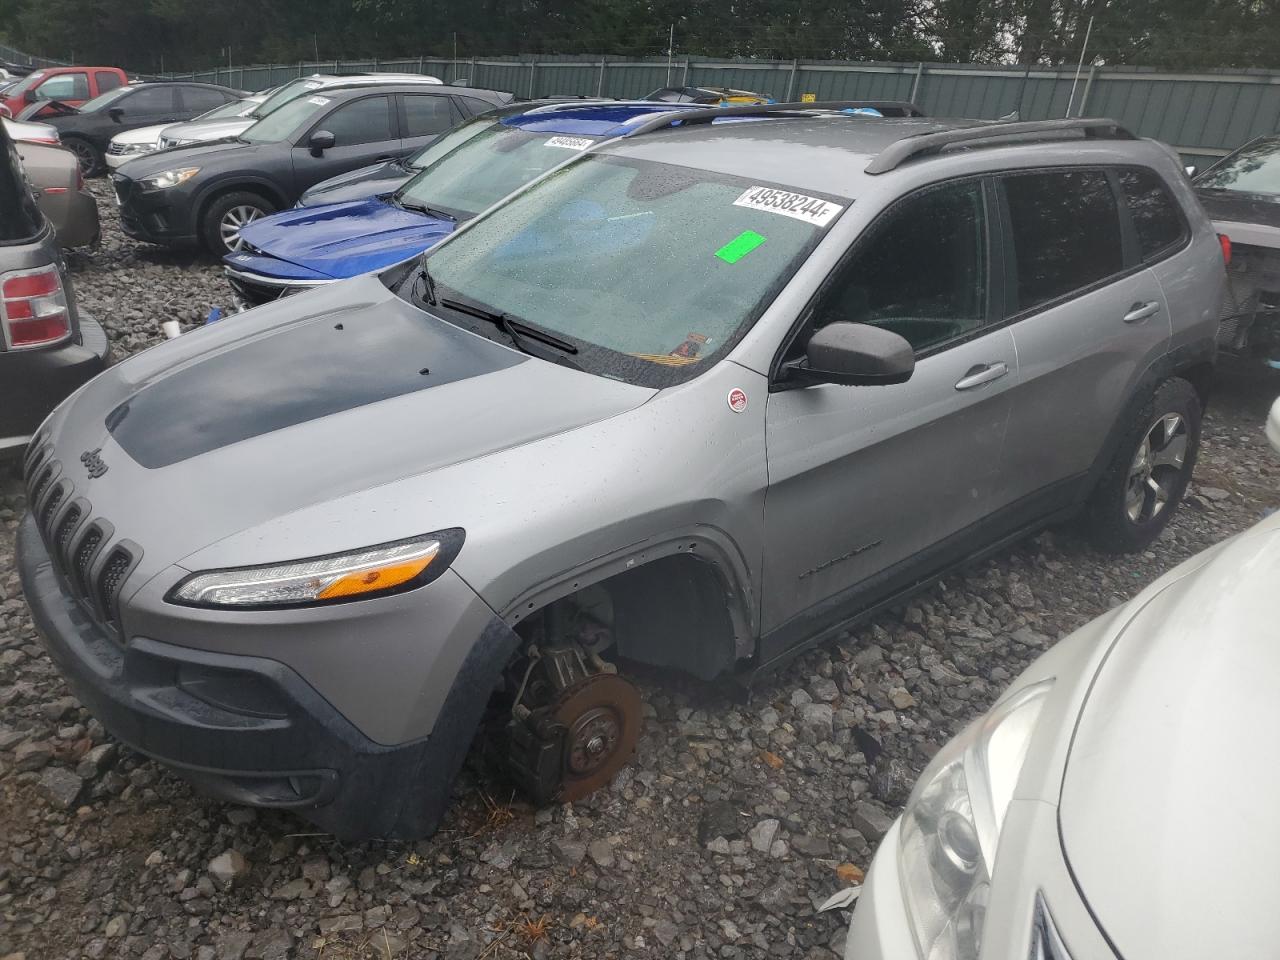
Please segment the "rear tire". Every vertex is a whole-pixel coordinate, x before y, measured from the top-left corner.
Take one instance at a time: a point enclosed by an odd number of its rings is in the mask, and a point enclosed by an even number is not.
[[[87,178],[98,175],[104,171],[105,163],[102,153],[91,143],[79,137],[64,137],[62,141],[63,146],[75,153],[82,175]]]
[[[250,191],[234,191],[215,198],[206,209],[201,219],[200,233],[203,244],[210,252],[219,257],[240,249],[239,229],[248,223],[275,212],[277,208],[274,203],[261,195]]]
[[[1190,382],[1176,377],[1161,384],[1133,418],[1089,502],[1087,518],[1091,540],[1098,549],[1114,553],[1135,552],[1149,546],[1164,529],[1184,495],[1198,456],[1202,411],[1200,397]]]

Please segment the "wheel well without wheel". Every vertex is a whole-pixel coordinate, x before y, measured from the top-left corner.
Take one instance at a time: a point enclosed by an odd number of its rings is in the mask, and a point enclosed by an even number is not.
[[[531,612],[516,629],[525,641],[572,640],[599,651],[611,647],[623,658],[655,666],[677,668],[705,680],[713,679],[735,663],[737,633],[732,598],[716,566],[692,553],[680,553],[658,558],[588,584]]]
[[[1175,375],[1191,383],[1200,399],[1202,408],[1206,407],[1209,399],[1214,373],[1214,364],[1209,361],[1203,361],[1177,371]]]

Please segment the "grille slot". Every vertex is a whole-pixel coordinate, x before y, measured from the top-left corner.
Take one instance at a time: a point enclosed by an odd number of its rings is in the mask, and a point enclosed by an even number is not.
[[[28,501],[29,507],[33,509],[53,478],[56,464],[52,462],[45,466],[39,473],[29,492]]]
[[[68,559],[68,550],[74,533],[85,513],[85,509],[78,503],[73,503],[69,508],[58,525],[53,538],[52,551],[55,560],[63,566],[64,570],[69,566]]]
[[[119,590],[132,566],[134,558],[130,552],[121,546],[117,546],[111,551],[98,577],[97,599],[105,617],[113,623],[119,622],[117,603]]]
[[[52,543],[53,537],[52,522],[57,511],[69,492],[69,485],[64,483],[54,487],[40,510],[38,525],[47,543]]]
[[[87,531],[76,550],[74,556],[70,575],[78,587],[81,595],[88,593],[89,572],[93,561],[102,544],[104,537],[102,529],[95,524]]]

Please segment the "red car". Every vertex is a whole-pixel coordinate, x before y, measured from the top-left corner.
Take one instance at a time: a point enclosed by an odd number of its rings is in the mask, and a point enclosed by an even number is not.
[[[41,68],[0,92],[0,115],[15,118],[26,108],[41,101],[57,101],[73,106],[77,106],[103,93],[128,83],[128,78],[123,70],[113,67],[95,67],[70,66]],[[33,111],[27,119],[33,119],[55,112],[46,105],[43,109]]]

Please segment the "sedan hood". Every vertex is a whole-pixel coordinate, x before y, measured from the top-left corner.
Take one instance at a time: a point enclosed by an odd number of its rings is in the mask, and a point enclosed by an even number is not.
[[[1280,514],[1225,545],[1212,560],[1161,592],[1126,626],[1098,672],[1079,719],[1066,767],[1060,811],[1061,841],[1081,893],[1123,960],[1178,960],[1204,957],[1259,958],[1273,956],[1280,941],[1280,917],[1273,898],[1280,825],[1271,805],[1280,780],[1265,751],[1280,739],[1276,678],[1280,673],[1280,647],[1276,643],[1276,584],[1280,582]]]
[[[306,191],[299,204],[306,206],[364,199],[393,192],[418,171],[406,166],[399,160],[386,160],[339,175],[317,184]]]
[[[129,144],[154,143],[158,141],[161,133],[169,125],[163,124],[157,124],[133,129],[117,134],[110,139],[113,144]]]
[[[1269,198],[1263,195],[1243,193],[1233,191],[1200,189],[1197,194],[1206,212],[1213,221],[1264,225],[1271,227],[1280,227],[1280,197]]]
[[[230,119],[170,124],[164,127],[163,135],[166,140],[177,142],[187,140],[205,142],[238,136],[254,124],[255,120],[238,118]]]
[[[395,296],[376,278],[359,278],[256,309],[154,348],[108,370],[61,407],[50,422],[53,458],[94,513],[139,547],[143,560],[135,584],[236,533],[354,492],[367,491],[569,431],[642,405],[653,393],[539,360],[426,314]],[[359,519],[335,515],[325,529],[332,551],[358,545],[368,531]],[[80,455],[97,449],[106,470],[89,478]],[[393,493],[381,504],[389,511],[398,508]]]
[[[244,228],[240,233],[246,243],[271,257],[291,263],[323,276],[342,279],[377,270],[401,262],[421,253],[451,233],[456,222],[409,211],[379,199],[292,209],[263,219]],[[232,268],[271,272],[261,256],[229,255],[225,261]]]

